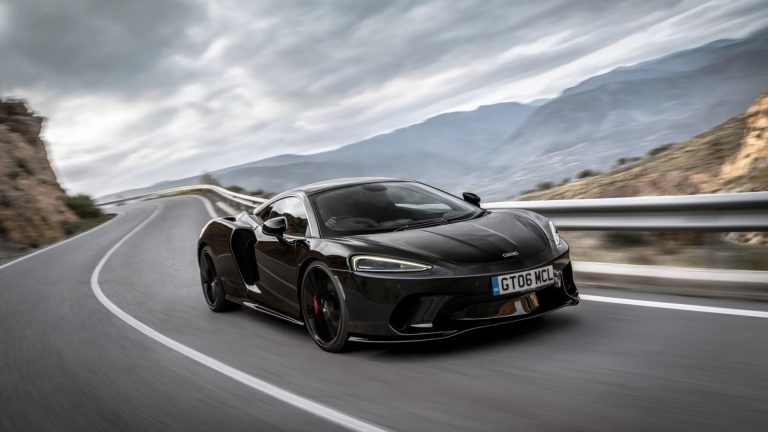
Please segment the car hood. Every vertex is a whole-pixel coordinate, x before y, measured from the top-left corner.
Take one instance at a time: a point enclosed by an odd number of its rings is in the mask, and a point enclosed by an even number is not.
[[[394,232],[355,236],[360,240],[369,243],[375,243],[430,257],[434,259],[462,263],[471,263],[494,262],[525,257],[540,253],[548,247],[548,237],[536,222],[525,216],[510,212],[492,212],[474,219],[429,227]],[[512,255],[504,257],[504,253]]]

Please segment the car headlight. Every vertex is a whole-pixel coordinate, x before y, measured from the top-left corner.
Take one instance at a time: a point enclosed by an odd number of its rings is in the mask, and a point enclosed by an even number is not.
[[[550,221],[548,221],[548,225],[556,245],[558,246],[561,244],[561,240],[557,229],[554,224]]]
[[[425,271],[431,269],[432,265],[386,257],[363,255],[352,256],[351,262],[353,271],[386,272],[410,272]]]

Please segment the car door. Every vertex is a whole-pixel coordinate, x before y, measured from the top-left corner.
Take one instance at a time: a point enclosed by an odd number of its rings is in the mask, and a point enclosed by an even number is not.
[[[290,196],[276,201],[271,207],[268,213],[260,214],[260,218],[265,221],[277,217],[285,217],[287,221],[287,228],[285,234],[279,237],[264,234],[261,226],[255,230],[257,241],[255,247],[255,253],[259,276],[260,293],[249,290],[249,297],[292,317],[299,317],[299,312],[297,288],[298,269],[296,248],[306,237],[309,229],[306,210],[304,204],[298,197]]]

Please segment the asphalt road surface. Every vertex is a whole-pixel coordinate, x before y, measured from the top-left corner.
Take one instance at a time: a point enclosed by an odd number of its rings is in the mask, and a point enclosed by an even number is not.
[[[768,423],[768,319],[764,318],[588,301],[541,318],[432,343],[388,345],[360,345],[339,356],[319,351],[303,329],[249,310],[215,315],[206,308],[201,292],[195,254],[196,237],[210,216],[202,199],[186,195],[114,208],[120,215],[97,229],[59,245],[0,268],[0,431],[84,431],[88,430],[225,431],[366,430],[427,431],[691,430],[766,430]],[[691,303],[690,299],[659,296],[627,295],[631,298]],[[765,305],[745,303],[736,307],[765,310]],[[587,294],[606,295],[605,291],[581,290]]]

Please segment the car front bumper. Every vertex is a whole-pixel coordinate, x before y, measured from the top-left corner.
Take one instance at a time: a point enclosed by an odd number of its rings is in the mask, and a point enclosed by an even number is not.
[[[552,265],[557,276],[555,284],[529,291],[499,296],[492,295],[491,278],[504,272],[485,274],[465,275],[454,277],[439,277],[403,275],[387,275],[353,272],[336,272],[343,289],[349,315],[349,328],[351,340],[371,342],[395,342],[440,339],[453,336],[473,329],[504,324],[542,315],[565,306],[574,305],[579,302],[578,290],[574,282],[572,268],[567,253],[555,259],[530,268],[535,268]],[[525,271],[529,268],[512,270]]]

